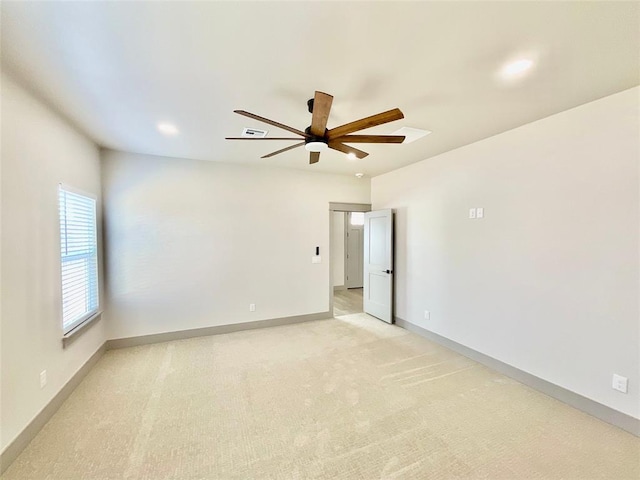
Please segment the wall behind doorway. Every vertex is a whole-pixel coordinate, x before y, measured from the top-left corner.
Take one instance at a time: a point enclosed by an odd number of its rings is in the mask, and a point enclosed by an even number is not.
[[[353,220],[357,217],[363,221],[364,214],[361,212],[348,212],[345,216],[345,243],[346,247],[345,274],[345,286],[348,288],[362,288],[364,283],[363,279],[364,259],[364,224]]]
[[[341,289],[345,288],[345,243],[344,239],[345,231],[345,212],[331,212],[332,218],[331,253],[333,284],[334,289]]]

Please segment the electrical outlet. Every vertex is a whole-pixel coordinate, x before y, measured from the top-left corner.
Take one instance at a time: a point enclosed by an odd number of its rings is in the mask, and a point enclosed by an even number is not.
[[[615,374],[613,374],[612,384],[612,388],[623,393],[627,393],[628,391],[628,379],[619,375]]]
[[[483,218],[484,216],[484,208],[482,207],[480,207],[476,209],[476,218]]]
[[[430,312],[427,310],[425,310],[424,313],[424,319],[426,320],[430,320]]]
[[[45,387],[47,383],[47,372],[46,370],[42,370],[44,371],[40,372],[40,387],[41,389]]]
[[[249,306],[249,311],[251,312],[255,312],[256,310],[256,304],[252,303]]]
[[[476,210],[475,208],[471,208],[470,210],[469,208],[469,218],[471,219],[475,219],[476,217]]]

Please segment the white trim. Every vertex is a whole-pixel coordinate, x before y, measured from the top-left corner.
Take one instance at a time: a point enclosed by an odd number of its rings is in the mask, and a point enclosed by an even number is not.
[[[340,212],[361,211],[366,212],[371,211],[371,204],[370,204],[335,202],[329,202],[329,213],[328,217],[329,225],[329,277],[328,285],[329,305],[329,311],[333,316],[334,310],[334,296],[333,273],[333,255],[336,255],[333,251],[331,239],[333,238],[333,219],[331,213],[334,212]]]
[[[44,426],[53,416],[64,402],[71,394],[107,350],[105,341],[80,368],[76,372],[54,396],[29,423],[4,449],[0,454],[0,475],[4,472],[34,438]]]
[[[82,331],[96,320],[100,319],[103,313],[102,310],[97,309],[97,310],[88,314],[86,318],[74,326],[65,333],[64,333],[62,338],[63,342],[63,346],[66,347],[75,336]]]
[[[437,343],[464,356],[482,364],[519,382],[599,419],[624,430],[636,436],[640,436],[640,420],[617,410],[533,375],[508,364],[435,333],[401,318],[395,317],[395,324],[398,326]]]
[[[61,182],[58,183],[59,188],[60,188],[66,191],[79,195],[85,196],[91,198],[96,201],[96,208],[97,210],[98,197],[94,194],[90,192],[85,191]]]
[[[71,333],[79,327],[100,315],[101,302],[100,253],[98,231],[98,199],[96,195],[60,182],[58,184],[56,200],[58,211],[58,248],[59,256],[60,302],[60,323],[63,339],[72,337]],[[61,254],[62,246],[62,232],[60,222],[60,204],[61,192],[67,192],[77,196],[81,196],[93,201],[94,214],[95,249],[96,271],[96,308],[90,311],[72,323],[65,326],[64,322],[63,293],[63,263]]]

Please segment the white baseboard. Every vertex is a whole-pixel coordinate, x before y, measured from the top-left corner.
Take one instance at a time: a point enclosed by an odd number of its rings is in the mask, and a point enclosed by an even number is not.
[[[640,420],[580,395],[521,370],[463,345],[432,332],[398,317],[393,317],[397,325],[435,342],[460,354],[516,380],[530,387],[597,418],[640,437]]]
[[[41,411],[34,418],[25,428],[0,454],[0,475],[3,473],[33,439],[80,383],[107,350],[169,341],[204,336],[228,333],[246,330],[285,325],[332,318],[330,312],[321,312],[313,314],[286,317],[236,324],[210,327],[142,336],[108,340],[94,353]]]
[[[171,341],[197,337],[229,333],[240,331],[262,328],[293,324],[325,319],[332,318],[331,313],[327,311],[318,313],[262,320],[242,323],[208,327],[155,334],[141,336],[113,339],[106,342],[107,350]]]
[[[2,474],[39,432],[42,428],[51,418],[70,395],[104,354],[106,350],[106,341],[80,368],[52,399],[33,419],[3,451],[0,455],[0,474]]]

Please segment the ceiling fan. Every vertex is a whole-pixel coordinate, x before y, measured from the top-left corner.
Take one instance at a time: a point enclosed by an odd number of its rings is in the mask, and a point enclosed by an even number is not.
[[[233,110],[236,113],[291,132],[303,138],[277,137],[261,138],[239,137],[227,137],[226,140],[302,140],[301,142],[265,155],[260,158],[268,158],[304,145],[306,150],[310,152],[310,165],[319,162],[320,153],[329,148],[348,154],[353,154],[360,159],[366,157],[368,153],[344,144],[349,143],[402,143],[406,137],[393,135],[350,135],[354,132],[404,118],[403,113],[397,108],[336,127],[332,129],[326,128],[333,99],[333,96],[316,90],[314,98],[307,102],[309,110],[312,115],[311,125],[302,131],[243,110]]]

